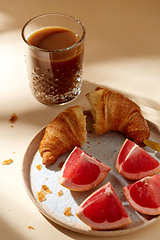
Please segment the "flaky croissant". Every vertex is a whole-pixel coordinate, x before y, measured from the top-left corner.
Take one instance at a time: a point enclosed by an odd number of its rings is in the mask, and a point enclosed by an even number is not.
[[[91,111],[93,118],[95,122],[93,126],[94,126],[95,132],[100,135],[109,131],[119,131],[123,133],[126,137],[132,140],[139,145],[143,145],[143,140],[148,139],[150,135],[150,131],[148,125],[146,121],[142,115],[140,107],[135,103],[123,95],[107,89],[101,88],[96,88],[94,92],[85,94],[91,105]]]
[[[87,134],[86,129],[86,118],[80,106],[76,105],[78,106],[71,107],[66,109],[62,112],[46,127],[44,135],[40,143],[39,150],[41,157],[43,158],[42,163],[46,165],[54,163],[57,160],[58,156],[72,149],[76,146],[80,147],[85,143]]]

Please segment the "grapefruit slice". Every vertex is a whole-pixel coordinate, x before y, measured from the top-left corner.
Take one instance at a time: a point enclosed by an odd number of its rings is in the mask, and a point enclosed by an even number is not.
[[[78,147],[75,147],[71,153],[66,160],[61,170],[59,178],[59,183],[65,187],[71,190],[76,191],[85,191],[94,188],[104,180],[111,168],[101,162],[95,158],[89,155]]]
[[[157,175],[151,176],[146,177],[134,183],[123,188],[124,194],[130,205],[136,210],[141,213],[148,215],[156,215],[160,214],[160,190],[159,192],[160,186],[160,176],[158,173]]]
[[[117,157],[115,166],[118,172],[124,177],[131,180],[138,180],[147,176],[151,176],[159,172],[160,170],[160,165],[159,161],[154,158],[142,148],[140,147],[136,144],[128,139],[126,139],[121,148],[119,152]]]
[[[90,226],[93,229],[102,230],[113,229],[121,227],[130,223],[131,223],[131,221],[125,209],[113,188],[110,182],[109,182],[91,194],[88,198],[83,201],[76,211],[76,215],[86,224]]]

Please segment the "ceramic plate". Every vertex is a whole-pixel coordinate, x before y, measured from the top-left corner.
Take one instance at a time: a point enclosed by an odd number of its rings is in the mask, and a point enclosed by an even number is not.
[[[93,121],[89,111],[84,113],[87,115],[87,142],[83,145],[82,149],[110,167],[111,169],[106,178],[99,186],[91,190],[83,192],[77,192],[71,191],[61,186],[58,180],[60,172],[60,166],[63,161],[65,161],[70,152],[67,153],[59,157],[55,163],[49,166],[45,166],[43,165],[41,170],[38,170],[36,166],[42,163],[42,159],[40,156],[38,148],[46,128],[44,128],[34,137],[27,149],[24,157],[22,170],[24,186],[29,196],[33,202],[44,215],[52,221],[64,227],[73,231],[89,235],[102,236],[114,236],[127,234],[141,229],[153,223],[159,219],[159,215],[155,217],[142,215],[133,209],[126,200],[122,188],[125,186],[133,182],[122,177],[115,168],[115,163],[118,152],[125,139],[124,135],[118,132],[109,132],[100,136],[96,135],[93,128]],[[132,223],[122,228],[108,231],[99,231],[93,230],[79,219],[75,214],[75,212],[80,203],[94,191],[101,186],[108,182],[110,181],[117,194],[128,213],[131,219]],[[147,121],[151,132],[150,139],[157,141],[160,137],[160,128],[151,122]],[[42,185],[46,185],[53,192],[46,195],[46,200],[42,202],[39,202],[37,192],[40,192]],[[157,152],[147,147],[143,148],[160,162],[160,153]],[[67,207],[71,207],[71,211],[72,215],[68,217],[64,215],[64,209]],[[58,196],[59,190],[62,190],[63,194],[62,196]]]

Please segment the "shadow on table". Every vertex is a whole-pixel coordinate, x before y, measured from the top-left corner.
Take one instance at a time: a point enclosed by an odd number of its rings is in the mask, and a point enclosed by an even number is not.
[[[57,115],[65,109],[72,106],[76,105],[80,105],[81,106],[83,110],[88,110],[90,109],[90,105],[88,101],[85,96],[88,92],[92,92],[97,87],[108,88],[107,85],[102,85],[93,83],[86,80],[84,80],[82,86],[82,90],[80,94],[80,95],[70,102],[66,104],[62,105],[44,105],[37,101],[33,96],[29,95],[28,99],[28,103],[26,107],[20,110],[19,109],[15,110],[18,115],[18,119],[16,123],[15,122],[15,127],[18,127],[18,123],[19,124],[25,125],[25,127],[37,126],[35,130],[40,129],[46,125],[54,119],[56,115]],[[143,96],[134,95],[130,93],[123,91],[120,92],[129,98],[140,106],[142,110],[142,112],[145,118],[159,125],[160,125],[160,115],[159,113],[160,105],[153,101],[148,98],[144,98]],[[4,114],[2,109],[0,117],[0,121],[8,121],[10,116],[8,114],[6,117],[6,111]],[[14,98],[17,103],[17,101],[15,98],[19,98],[19,96],[14,96]],[[116,88],[112,90],[109,86],[110,91],[111,90],[117,91]],[[11,115],[13,112],[9,114]],[[23,99],[20,100],[23,101]],[[25,95],[24,98],[26,97]]]
[[[55,223],[49,219],[41,213],[43,216],[52,226],[65,235],[69,236],[69,237],[77,240],[81,240],[85,238],[85,240],[93,240],[93,238],[99,239],[99,237],[86,235],[81,233],[78,233],[78,236],[77,233],[78,232],[75,232],[69,229],[67,229]]]
[[[0,239],[3,240],[26,240],[28,239],[27,236],[25,238],[25,234],[23,234],[22,230],[23,226],[21,227],[21,231],[19,230],[20,226],[18,228],[18,226],[16,227],[12,225],[14,225],[13,222],[9,221],[7,222],[5,218],[2,219],[2,216],[0,216]]]
[[[56,223],[52,222],[52,221],[42,214],[43,217],[55,228],[60,232],[65,235],[66,235],[70,238],[78,240],[84,240],[85,237],[85,240],[89,240],[98,239],[96,240],[103,239],[101,238],[110,240],[112,239],[112,235],[111,237],[107,236],[108,237],[101,236],[95,236],[87,235],[82,233],[78,233],[71,230],[65,228],[61,226]],[[121,240],[127,239],[132,236],[132,239],[139,239],[139,231],[141,231],[141,239],[145,238],[147,236],[151,235],[153,224],[152,224],[146,228],[145,226],[144,229],[139,230],[131,232],[131,234],[123,235],[119,236],[115,236],[114,239]],[[158,221],[154,223],[154,225],[159,224],[159,221]],[[151,236],[150,236],[150,240],[151,238]]]

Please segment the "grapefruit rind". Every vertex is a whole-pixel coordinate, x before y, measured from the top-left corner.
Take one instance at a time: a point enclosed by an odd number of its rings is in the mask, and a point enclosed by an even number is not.
[[[160,176],[158,173],[157,175],[151,176],[146,177],[138,181],[123,188],[124,195],[131,206],[132,207],[137,211],[143,214],[148,215],[159,215],[160,213],[160,195],[159,191],[160,185]],[[154,204],[154,208],[153,206]]]
[[[157,173],[160,172],[160,163],[142,148],[128,139],[126,139],[121,148],[118,154],[116,161],[115,166],[118,172],[124,177],[130,180],[138,180],[148,176],[152,176]]]
[[[86,191],[92,189],[101,183],[106,177],[111,168],[101,162],[94,157],[91,156],[82,150],[78,147],[75,147],[66,160],[61,170],[59,178],[59,183],[64,187],[70,189],[68,190],[77,191]],[[98,172],[95,178],[92,182],[88,182],[90,177],[93,179],[94,177],[95,172],[95,168],[97,168]],[[78,179],[83,179],[83,183],[78,183]],[[73,158],[73,154],[78,156]],[[90,167],[86,168],[87,164],[88,166],[90,163]],[[94,170],[92,172],[92,166],[94,166]],[[85,179],[86,181],[88,183],[85,183]]]
[[[131,221],[131,220],[117,195],[112,186],[110,182],[108,182],[108,183],[104,185],[91,194],[90,196],[83,201],[77,209],[76,212],[77,217],[87,225],[91,227],[91,229],[99,230],[103,230],[116,229],[124,226],[132,222]],[[113,204],[113,200],[114,198],[114,202]]]

